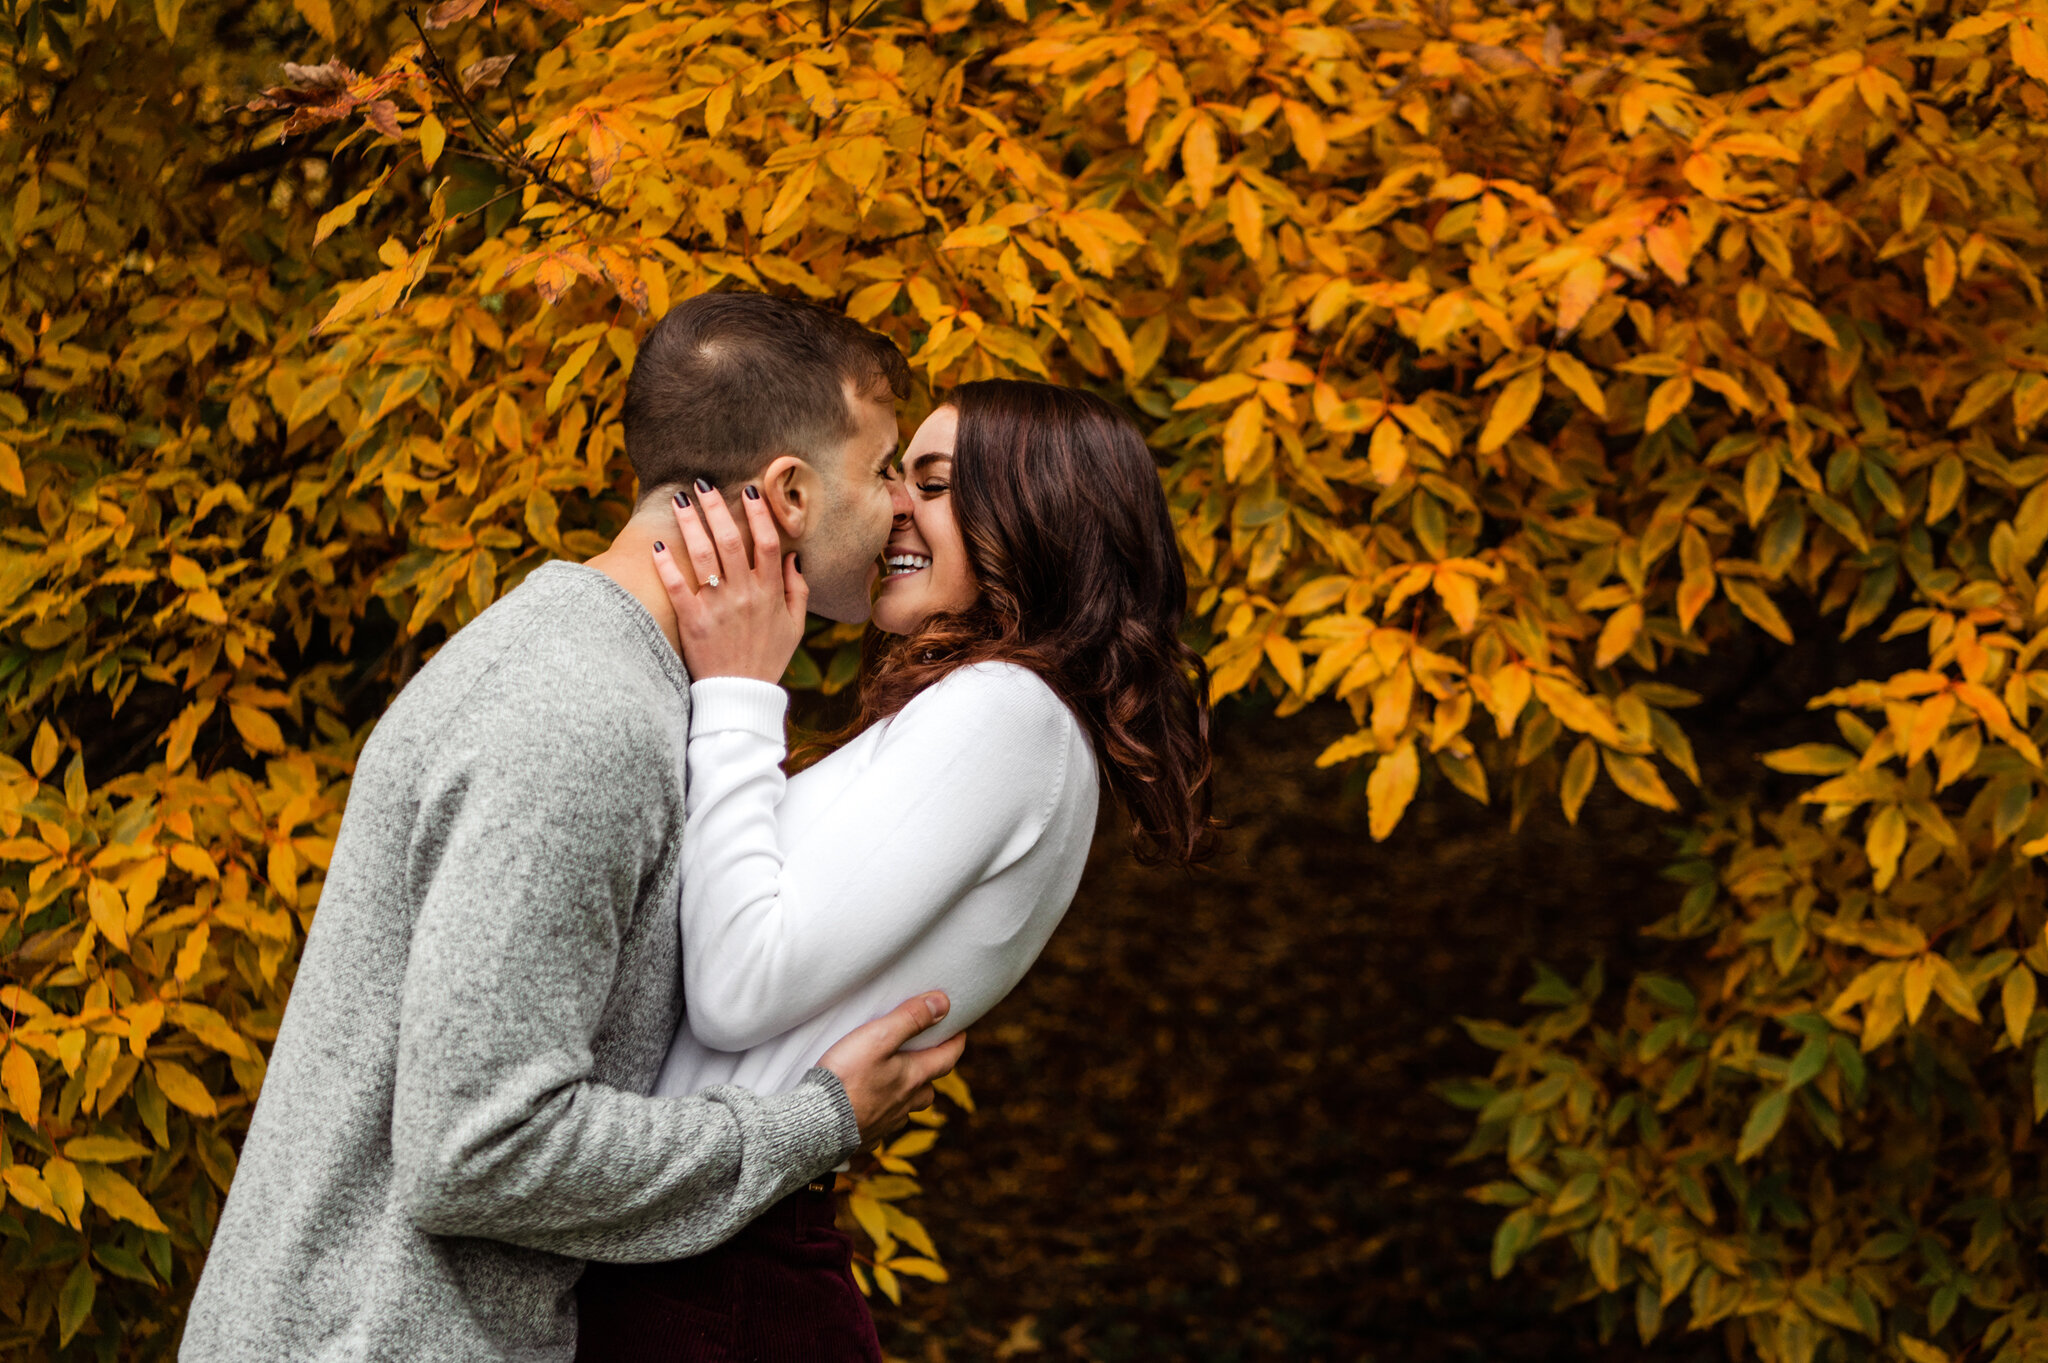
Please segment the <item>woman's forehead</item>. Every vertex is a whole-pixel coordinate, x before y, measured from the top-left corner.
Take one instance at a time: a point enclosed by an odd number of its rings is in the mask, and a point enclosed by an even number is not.
[[[905,469],[914,470],[919,464],[938,459],[949,459],[953,452],[957,427],[957,413],[952,407],[939,407],[918,428],[903,453],[901,462]]]

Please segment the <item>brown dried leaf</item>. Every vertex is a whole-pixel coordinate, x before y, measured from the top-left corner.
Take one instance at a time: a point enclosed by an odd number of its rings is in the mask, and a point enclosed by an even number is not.
[[[445,0],[428,11],[423,21],[423,27],[433,30],[443,29],[477,14],[483,7],[485,0]]]
[[[465,67],[459,75],[464,94],[471,94],[478,90],[495,87],[516,59],[516,55],[505,55],[481,59]]]

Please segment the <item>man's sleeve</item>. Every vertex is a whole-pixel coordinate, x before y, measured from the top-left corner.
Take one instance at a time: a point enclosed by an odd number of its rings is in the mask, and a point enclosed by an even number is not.
[[[730,1088],[683,1100],[649,1098],[594,1082],[592,1049],[642,879],[657,866],[665,823],[659,768],[643,772],[666,745],[626,743],[596,715],[536,732],[451,736],[428,782],[412,875],[424,888],[402,995],[392,1134],[395,1187],[414,1223],[429,1233],[482,1237],[582,1258],[629,1262],[681,1257],[716,1245],[770,1204],[858,1149],[857,1123],[837,1078],[818,1069],[791,1093],[766,1098]]]

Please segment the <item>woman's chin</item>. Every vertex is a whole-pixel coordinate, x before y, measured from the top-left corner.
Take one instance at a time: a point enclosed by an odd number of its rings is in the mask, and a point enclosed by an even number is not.
[[[914,632],[923,622],[926,615],[892,607],[886,603],[877,602],[868,622],[875,628],[887,633],[898,635],[906,635]]]
[[[915,632],[930,617],[931,612],[914,599],[923,594],[908,588],[908,584],[898,584],[891,590],[891,580],[884,577],[881,590],[876,596],[870,618],[870,625],[887,633],[905,635]]]

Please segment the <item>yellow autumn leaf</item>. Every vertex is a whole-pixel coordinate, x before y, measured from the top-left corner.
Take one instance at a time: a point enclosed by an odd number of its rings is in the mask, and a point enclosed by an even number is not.
[[[251,748],[258,752],[277,753],[285,751],[285,741],[279,726],[266,712],[252,705],[234,704],[229,707],[230,717],[237,731]]]
[[[1773,637],[1786,644],[1793,643],[1793,633],[1782,613],[1762,587],[1752,580],[1738,577],[1724,577],[1719,580],[1721,589],[1731,602],[1748,618]]]
[[[1256,193],[1245,180],[1234,180],[1226,194],[1228,214],[1237,243],[1248,259],[1257,260],[1263,254],[1264,240],[1263,209]]]
[[[1546,354],[1546,366],[1580,401],[1586,408],[1601,418],[1605,418],[1608,411],[1604,393],[1591,370],[1574,355],[1563,351],[1551,351]]]
[[[1544,371],[1541,367],[1526,371],[1509,381],[1495,400],[1478,441],[1478,450],[1482,453],[1490,453],[1500,448],[1527,424],[1541,398]]]
[[[430,170],[439,159],[446,144],[446,131],[442,123],[432,112],[423,115],[419,128],[419,135],[423,166]],[[326,0],[315,0],[323,5]]]
[[[1258,381],[1246,373],[1230,373],[1197,385],[1174,404],[1175,410],[1185,410],[1235,401],[1256,390]]]
[[[1413,740],[1403,743],[1377,759],[1367,784],[1370,835],[1376,841],[1384,841],[1396,827],[1416,792],[1420,773],[1419,758]]]
[[[0,1056],[0,1085],[13,1109],[32,1125],[39,1123],[42,1091],[37,1063],[33,1054],[20,1044],[8,1044],[4,1056]]]
[[[47,776],[54,766],[60,751],[58,739],[48,721],[44,720],[38,726],[31,753],[31,768],[38,779]]]
[[[2038,979],[2024,961],[2010,967],[2001,985],[2001,1009],[2008,1036],[2015,1048],[2023,1045],[2037,1002]]]
[[[53,1197],[45,1180],[39,1172],[25,1165],[16,1164],[0,1172],[0,1181],[4,1181],[9,1196],[25,1207],[60,1223],[67,1219]]]
[[[293,0],[293,6],[324,42],[331,44],[338,40],[338,32],[329,0]]]
[[[87,882],[86,897],[91,921],[116,949],[125,951],[128,946],[126,927],[127,907],[118,890],[106,881],[93,877]]]
[[[1639,602],[1631,602],[1612,613],[1604,623],[1596,643],[1595,667],[1607,668],[1631,649],[1641,632],[1644,618],[1643,608]]]
[[[1866,835],[1865,851],[1873,870],[1873,885],[1881,891],[1888,887],[1895,876],[1907,839],[1906,819],[1896,804],[1886,804],[1872,816]]]
[[[1432,585],[1461,634],[1470,634],[1477,624],[1479,608],[1479,594],[1477,581],[1465,574],[1447,567],[1439,567],[1432,576]]]
[[[1694,380],[1690,375],[1681,374],[1663,380],[1651,393],[1646,412],[1644,426],[1645,434],[1655,433],[1686,408],[1694,392]]]
[[[1665,811],[1677,811],[1677,801],[1648,758],[1603,749],[1601,756],[1609,777],[1622,792],[1638,802]]]
[[[1264,407],[1258,398],[1254,397],[1245,400],[1238,405],[1225,425],[1222,444],[1225,479],[1236,481],[1257,447],[1264,428]]]
[[[1567,822],[1576,825],[1585,800],[1590,792],[1598,771],[1597,748],[1591,739],[1582,739],[1575,747],[1566,763],[1560,787],[1560,800]]]
[[[99,1208],[117,1219],[139,1226],[145,1230],[163,1233],[169,1229],[149,1201],[133,1183],[116,1171],[99,1164],[86,1164],[78,1168],[84,1191]]]
[[[211,1118],[217,1114],[217,1102],[198,1077],[177,1063],[166,1060],[156,1060],[149,1065],[157,1085],[172,1104],[196,1116]]]
[[[42,1178],[52,1200],[62,1215],[64,1222],[75,1229],[81,1227],[85,1201],[85,1189],[80,1167],[62,1156],[51,1156],[41,1170]]]
[[[1399,479],[1406,468],[1409,457],[1406,442],[1399,425],[1393,419],[1383,419],[1373,428],[1368,448],[1368,464],[1374,481],[1383,485],[1391,485]]]

